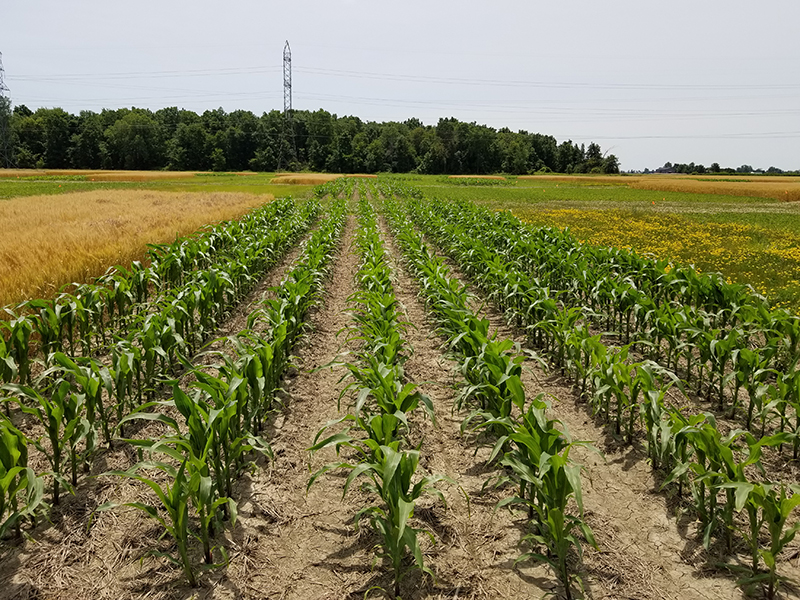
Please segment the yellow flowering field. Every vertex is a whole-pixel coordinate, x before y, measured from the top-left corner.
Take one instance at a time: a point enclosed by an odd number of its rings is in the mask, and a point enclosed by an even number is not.
[[[514,214],[526,222],[569,229],[579,240],[598,245],[632,248],[641,253],[669,259],[685,264],[694,264],[700,271],[719,271],[731,280],[750,284],[759,292],[771,299],[774,305],[795,309],[800,308],[800,232],[781,229],[768,229],[752,225],[730,222],[701,222],[679,214],[657,212],[647,213],[611,209],[599,210],[568,208],[515,210]]]

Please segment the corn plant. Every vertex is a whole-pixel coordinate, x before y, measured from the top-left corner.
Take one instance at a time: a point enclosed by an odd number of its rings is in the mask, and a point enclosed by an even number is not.
[[[381,541],[376,547],[377,558],[387,559],[391,567],[394,581],[393,593],[395,598],[400,595],[400,582],[410,569],[417,568],[432,576],[432,572],[425,564],[418,538],[420,533],[427,533],[433,542],[433,536],[427,531],[414,528],[410,523],[417,500],[424,495],[432,494],[444,503],[444,498],[440,491],[434,487],[437,482],[452,480],[444,476],[431,475],[414,482],[419,460],[419,450],[400,450],[387,446],[379,446],[371,460],[354,464],[343,462],[329,465],[310,479],[309,488],[319,475],[333,469],[342,468],[351,470],[344,485],[343,497],[351,485],[360,476],[368,479],[362,486],[365,490],[373,493],[381,500],[381,504],[363,508],[356,514],[356,527],[364,519],[368,520],[373,529],[379,534]],[[404,565],[404,560],[410,552],[414,565],[409,568]]]
[[[182,463],[179,468],[161,462],[140,462],[126,471],[112,471],[107,474],[138,480],[154,490],[166,514],[165,518],[156,507],[140,502],[130,502],[123,505],[138,509],[161,525],[166,533],[173,538],[178,550],[178,560],[168,554],[152,551],[153,555],[164,557],[181,567],[190,586],[196,587],[197,581],[189,555],[190,518],[189,507],[191,496],[191,489],[186,477],[186,463]],[[167,475],[167,480],[162,484],[141,474],[142,470],[158,470]],[[98,511],[108,510],[116,507],[116,504],[106,504],[99,507]]]
[[[180,398],[180,410],[189,423],[201,419],[208,421],[209,427],[213,432],[213,439],[210,449],[210,458],[213,462],[218,488],[229,497],[233,496],[232,481],[245,467],[245,458],[249,452],[254,451],[272,458],[272,449],[266,441],[259,437],[247,427],[253,421],[248,411],[248,395],[242,374],[237,371],[234,361],[229,360],[226,365],[221,366],[220,371],[225,377],[215,377],[196,369],[193,372],[198,381],[194,384],[200,392],[191,402],[177,387],[175,390],[176,403]]]
[[[16,363],[9,350],[6,342],[2,334],[2,326],[0,326],[0,384],[13,382],[17,375],[17,368]]]
[[[6,307],[5,312],[11,317],[8,321],[0,319],[0,333],[4,328],[7,332],[5,345],[6,349],[6,356],[4,361],[9,369],[13,363],[19,378],[19,384],[26,385],[30,383],[32,349],[30,340],[33,329],[31,319],[24,315],[18,315]]]
[[[89,435],[93,447],[94,443],[95,431],[98,427],[102,431],[106,443],[110,444],[112,439],[110,421],[110,416],[103,400],[104,393],[113,399],[113,382],[107,368],[91,358],[76,358],[75,362],[61,352],[54,354],[53,360],[59,368],[58,372],[64,377],[68,377],[73,380],[83,396],[87,421],[90,428]]]
[[[214,409],[199,398],[190,398],[175,384],[173,390],[173,399],[163,404],[176,407],[185,419],[188,434],[183,434],[178,422],[161,412],[146,412],[154,406],[144,405],[141,411],[127,416],[124,420],[142,419],[164,423],[175,432],[171,435],[157,440],[127,440],[138,447],[167,455],[181,464],[181,474],[187,473],[185,493],[197,511],[200,523],[198,536],[202,544],[206,564],[214,564],[211,537],[221,510],[226,518],[235,519],[235,505],[224,493],[229,489],[231,461],[229,448],[227,455],[222,449],[222,444],[229,443],[234,446],[236,441],[227,439],[228,421],[223,410]],[[112,474],[128,476],[123,473],[113,472]],[[239,444],[239,450],[243,450],[243,445]]]
[[[750,433],[742,430],[735,430],[724,436],[720,434],[713,414],[706,413],[688,423],[674,435],[685,443],[688,451],[676,465],[664,483],[666,485],[690,472],[695,477],[691,480],[693,502],[702,527],[703,544],[708,549],[712,534],[719,526],[723,527],[727,548],[731,549],[734,526],[733,516],[735,503],[734,492],[730,485],[750,482],[744,470],[751,465],[763,471],[760,462],[763,447],[780,445],[786,438],[781,434],[756,440]],[[718,494],[719,489],[726,489],[726,502],[719,505]],[[737,458],[746,448],[746,455],[741,461]]]
[[[119,435],[124,438],[124,426],[121,422],[124,416],[132,411],[142,403],[141,390],[141,350],[126,340],[122,340],[112,347],[111,363],[108,369],[108,373],[112,383],[115,413]]]
[[[742,530],[743,536],[749,545],[751,554],[751,567],[749,575],[741,578],[738,583],[746,588],[757,584],[766,584],[766,597],[771,600],[776,597],[779,585],[783,579],[777,572],[777,557],[793,540],[800,529],[800,522],[789,524],[787,522],[792,512],[800,503],[800,486],[792,485],[739,481],[724,483],[722,487],[735,496],[735,511],[740,512],[746,510],[748,518],[748,527]],[[761,547],[760,536],[765,524],[769,537],[769,544],[767,548]],[[759,568],[761,560],[767,568],[766,573]]]
[[[572,598],[571,587],[574,581],[580,584],[578,576],[570,571],[567,559],[570,549],[575,548],[580,556],[582,552],[582,545],[575,532],[580,531],[586,542],[596,549],[597,547],[592,531],[583,519],[583,509],[580,485],[580,467],[569,460],[569,446],[559,455],[543,454],[538,467],[541,478],[539,489],[540,503],[533,505],[538,517],[537,526],[538,530],[525,536],[526,541],[544,546],[547,551],[547,555],[535,551],[521,555],[515,562],[519,562],[531,559],[545,561],[555,571],[564,588],[568,600]],[[567,512],[567,504],[573,497],[578,508],[578,515]]]
[[[514,401],[521,416],[487,420],[478,427],[493,427],[502,432],[496,442],[490,458],[490,463],[502,454],[500,464],[507,468],[507,473],[493,478],[495,487],[507,482],[516,483],[519,495],[499,501],[498,507],[520,505],[527,508],[532,530],[523,540],[535,546],[545,546],[546,555],[536,551],[523,554],[516,563],[531,559],[540,560],[550,565],[563,585],[568,598],[572,597],[571,586],[576,577],[569,569],[567,562],[569,551],[573,546],[581,555],[581,543],[574,532],[581,531],[586,542],[597,547],[591,530],[584,520],[580,482],[580,466],[569,461],[569,451],[575,444],[567,439],[559,428],[561,422],[547,418],[546,413],[549,405],[541,394],[526,404],[524,396]],[[571,514],[566,510],[570,498],[575,498],[579,514]]]
[[[666,394],[672,386],[676,384],[681,388],[681,383],[671,372],[659,369],[652,363],[638,367],[636,376],[642,393],[642,399],[639,405],[639,413],[646,433],[648,453],[654,471],[662,467],[672,470],[676,454],[674,432],[674,422],[672,414],[665,401]],[[664,378],[670,378],[673,380],[665,384]]]
[[[260,431],[268,414],[272,409],[274,394],[278,387],[285,364],[278,359],[287,352],[282,352],[285,335],[285,324],[283,324],[283,332],[272,330],[269,338],[263,338],[253,331],[248,329],[228,338],[236,353],[237,357],[233,367],[247,383],[247,403],[245,419],[249,419],[245,426],[251,432]]]
[[[44,506],[43,498],[44,482],[28,465],[28,442],[26,436],[3,417],[0,421],[0,538],[4,538],[11,529],[18,538],[21,533],[21,521],[26,518],[34,519]]]
[[[41,394],[33,388],[16,384],[5,384],[3,389],[14,394],[22,412],[35,416],[44,427],[48,444],[42,443],[42,438],[30,442],[47,457],[52,469],[53,484],[52,489],[52,505],[58,505],[60,500],[60,490],[62,486],[70,490],[77,482],[77,469],[81,459],[79,455],[79,444],[88,437],[91,427],[85,415],[83,395],[75,392],[70,382],[62,379],[52,384]],[[70,471],[72,485],[65,477],[66,469]]]

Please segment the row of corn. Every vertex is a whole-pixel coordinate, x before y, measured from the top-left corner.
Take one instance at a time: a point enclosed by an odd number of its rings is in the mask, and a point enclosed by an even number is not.
[[[197,583],[189,548],[192,539],[200,540],[205,565],[215,565],[214,550],[219,550],[223,563],[228,561],[224,545],[213,546],[215,535],[222,530],[226,522],[233,526],[236,518],[234,479],[260,454],[271,455],[270,444],[258,435],[266,416],[272,409],[272,400],[294,345],[304,326],[308,310],[317,302],[332,259],[339,245],[346,213],[345,203],[334,204],[329,216],[309,239],[298,262],[275,290],[275,298],[264,299],[248,316],[248,328],[230,337],[230,351],[219,353],[220,362],[202,367],[191,367],[189,380],[194,380],[189,394],[174,381],[172,399],[148,403],[126,417],[124,421],[157,421],[168,426],[169,434],[155,439],[126,439],[149,457],[125,471],[115,471],[107,474],[136,479],[149,486],[160,500],[160,507],[134,502],[126,505],[139,509],[162,525],[165,532],[174,538],[180,562],[190,586]],[[182,422],[169,415],[169,408],[175,408],[182,417]],[[103,505],[99,510],[108,510],[115,505]]]
[[[248,317],[248,330],[230,339],[235,348],[234,359],[225,354],[212,373],[196,369],[188,359],[197,348],[189,348],[177,331],[176,320],[194,313],[184,302],[191,298],[197,311],[213,310],[221,316],[249,290],[310,223],[320,209],[314,202],[302,208],[289,206],[280,222],[269,222],[269,231],[252,232],[238,240],[237,254],[252,254],[250,265],[232,265],[234,257],[221,252],[217,255],[224,261],[207,270],[199,270],[157,311],[132,320],[127,337],[119,336],[109,355],[95,358],[53,352],[33,384],[4,383],[6,414],[0,423],[2,471],[2,534],[13,528],[18,533],[24,520],[34,520],[48,508],[43,499],[43,476],[52,480],[52,504],[58,504],[60,488],[74,489],[80,468],[87,471],[100,448],[101,435],[108,444],[125,441],[150,452],[161,452],[173,461],[146,463],[146,470],[160,470],[167,487],[158,493],[162,502],[171,504],[172,532],[183,530],[190,492],[198,494],[193,501],[203,523],[199,528],[207,562],[211,555],[207,532],[214,530],[213,521],[219,512],[230,519],[231,508],[222,499],[231,495],[233,474],[239,472],[251,450],[268,451],[268,445],[257,436],[272,405],[273,394],[302,324],[302,315],[314,301],[341,228],[345,207],[338,203],[331,218],[313,235],[305,250],[304,259],[284,281],[275,299],[266,301]],[[142,419],[164,423],[173,433],[165,440],[125,440],[130,422]],[[236,272],[238,291],[214,299],[191,287],[198,277],[232,281]],[[28,466],[28,446],[34,446],[47,457],[51,470],[37,475]],[[191,399],[168,377],[185,374],[189,370],[198,382],[198,390]],[[42,438],[29,438],[20,422],[26,412],[40,422],[46,432]],[[171,333],[148,343],[148,334],[156,321],[166,325]],[[155,385],[174,388],[171,401],[154,402]],[[155,479],[140,475],[141,464],[125,475],[158,486]],[[153,507],[139,507],[168,524]],[[176,410],[186,420],[182,425],[168,414]],[[209,327],[196,337],[204,341],[214,329]],[[247,245],[252,241],[263,257]],[[207,478],[213,475],[213,485],[209,487]],[[275,245],[266,249],[265,240]],[[182,451],[187,455],[176,463]]]
[[[498,462],[504,470],[488,482],[496,486],[512,483],[517,494],[501,501],[499,506],[518,505],[526,508],[530,523],[530,533],[524,538],[532,550],[517,558],[517,562],[532,559],[550,564],[563,586],[567,597],[572,598],[572,587],[581,583],[567,559],[574,548],[580,552],[582,542],[596,546],[592,532],[583,517],[581,486],[581,467],[570,459],[570,452],[576,443],[567,438],[560,422],[547,416],[549,406],[542,395],[528,400],[521,380],[523,356],[514,342],[490,335],[488,320],[478,318],[471,309],[466,288],[451,276],[443,261],[429,250],[422,237],[412,226],[402,206],[390,200],[385,206],[390,226],[403,252],[407,266],[419,283],[422,294],[465,379],[465,385],[457,402],[458,409],[469,409],[461,429],[485,433],[494,445],[489,462]],[[383,190],[386,197],[402,194],[403,190],[397,187]]]
[[[378,228],[374,209],[363,196],[358,206],[358,230],[355,243],[361,262],[356,278],[357,289],[350,299],[353,318],[348,340],[356,346],[351,359],[346,365],[350,382],[339,397],[352,399],[345,416],[328,423],[319,431],[310,450],[314,452],[333,445],[338,454],[346,452],[348,459],[327,464],[311,476],[309,487],[324,473],[336,469],[350,470],[344,488],[345,495],[353,482],[360,479],[367,480],[362,486],[376,501],[360,509],[356,516],[356,524],[366,519],[380,539],[377,549],[378,557],[386,558],[391,567],[394,597],[399,596],[401,579],[412,567],[433,574],[425,565],[418,537],[422,531],[411,524],[416,503],[422,495],[432,494],[441,498],[441,493],[433,486],[445,477],[429,475],[416,480],[421,446],[414,446],[409,440],[413,432],[413,414],[420,408],[433,420],[433,408],[430,398],[420,392],[416,384],[407,380],[403,366],[411,351],[404,338],[406,327],[392,284],[392,274]],[[408,567],[405,559],[410,555],[413,562]],[[338,430],[330,435],[331,428]]]

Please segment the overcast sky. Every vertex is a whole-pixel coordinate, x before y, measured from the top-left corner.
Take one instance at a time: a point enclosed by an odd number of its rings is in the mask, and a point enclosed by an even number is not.
[[[488,125],[548,134],[582,143],[596,141],[619,157],[623,170],[660,167],[665,161],[800,169],[800,2],[796,0],[670,0],[664,3],[641,0],[460,1],[290,0],[281,3],[264,0],[138,0],[130,3],[117,0],[2,0],[0,47],[12,102],[33,108],[59,106],[71,112],[133,106],[157,109],[173,105],[200,112],[210,109],[265,111],[283,108],[282,51],[286,39],[292,45],[294,107],[382,121],[416,117],[430,125],[447,116]]]

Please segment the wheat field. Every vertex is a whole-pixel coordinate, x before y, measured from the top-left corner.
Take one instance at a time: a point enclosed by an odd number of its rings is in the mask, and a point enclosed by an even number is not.
[[[20,197],[0,202],[0,221],[3,225],[3,234],[0,238],[0,306],[30,298],[51,296],[66,284],[85,281],[102,274],[111,266],[119,264],[127,265],[146,256],[146,244],[171,242],[178,236],[187,236],[205,225],[239,217],[253,208],[271,200],[272,196],[235,193],[177,193],[137,190],[99,190],[72,194]]]
[[[293,174],[289,173],[278,173],[270,182],[276,184],[309,185],[319,185],[343,176],[338,174],[304,173]]]
[[[519,176],[518,180],[529,181],[543,180],[586,185],[626,185],[631,188],[643,190],[754,197],[791,202],[800,201],[800,178],[788,176],[711,176],[676,175],[653,175],[631,176],[609,175],[581,175],[577,176],[563,175],[541,175]]]

